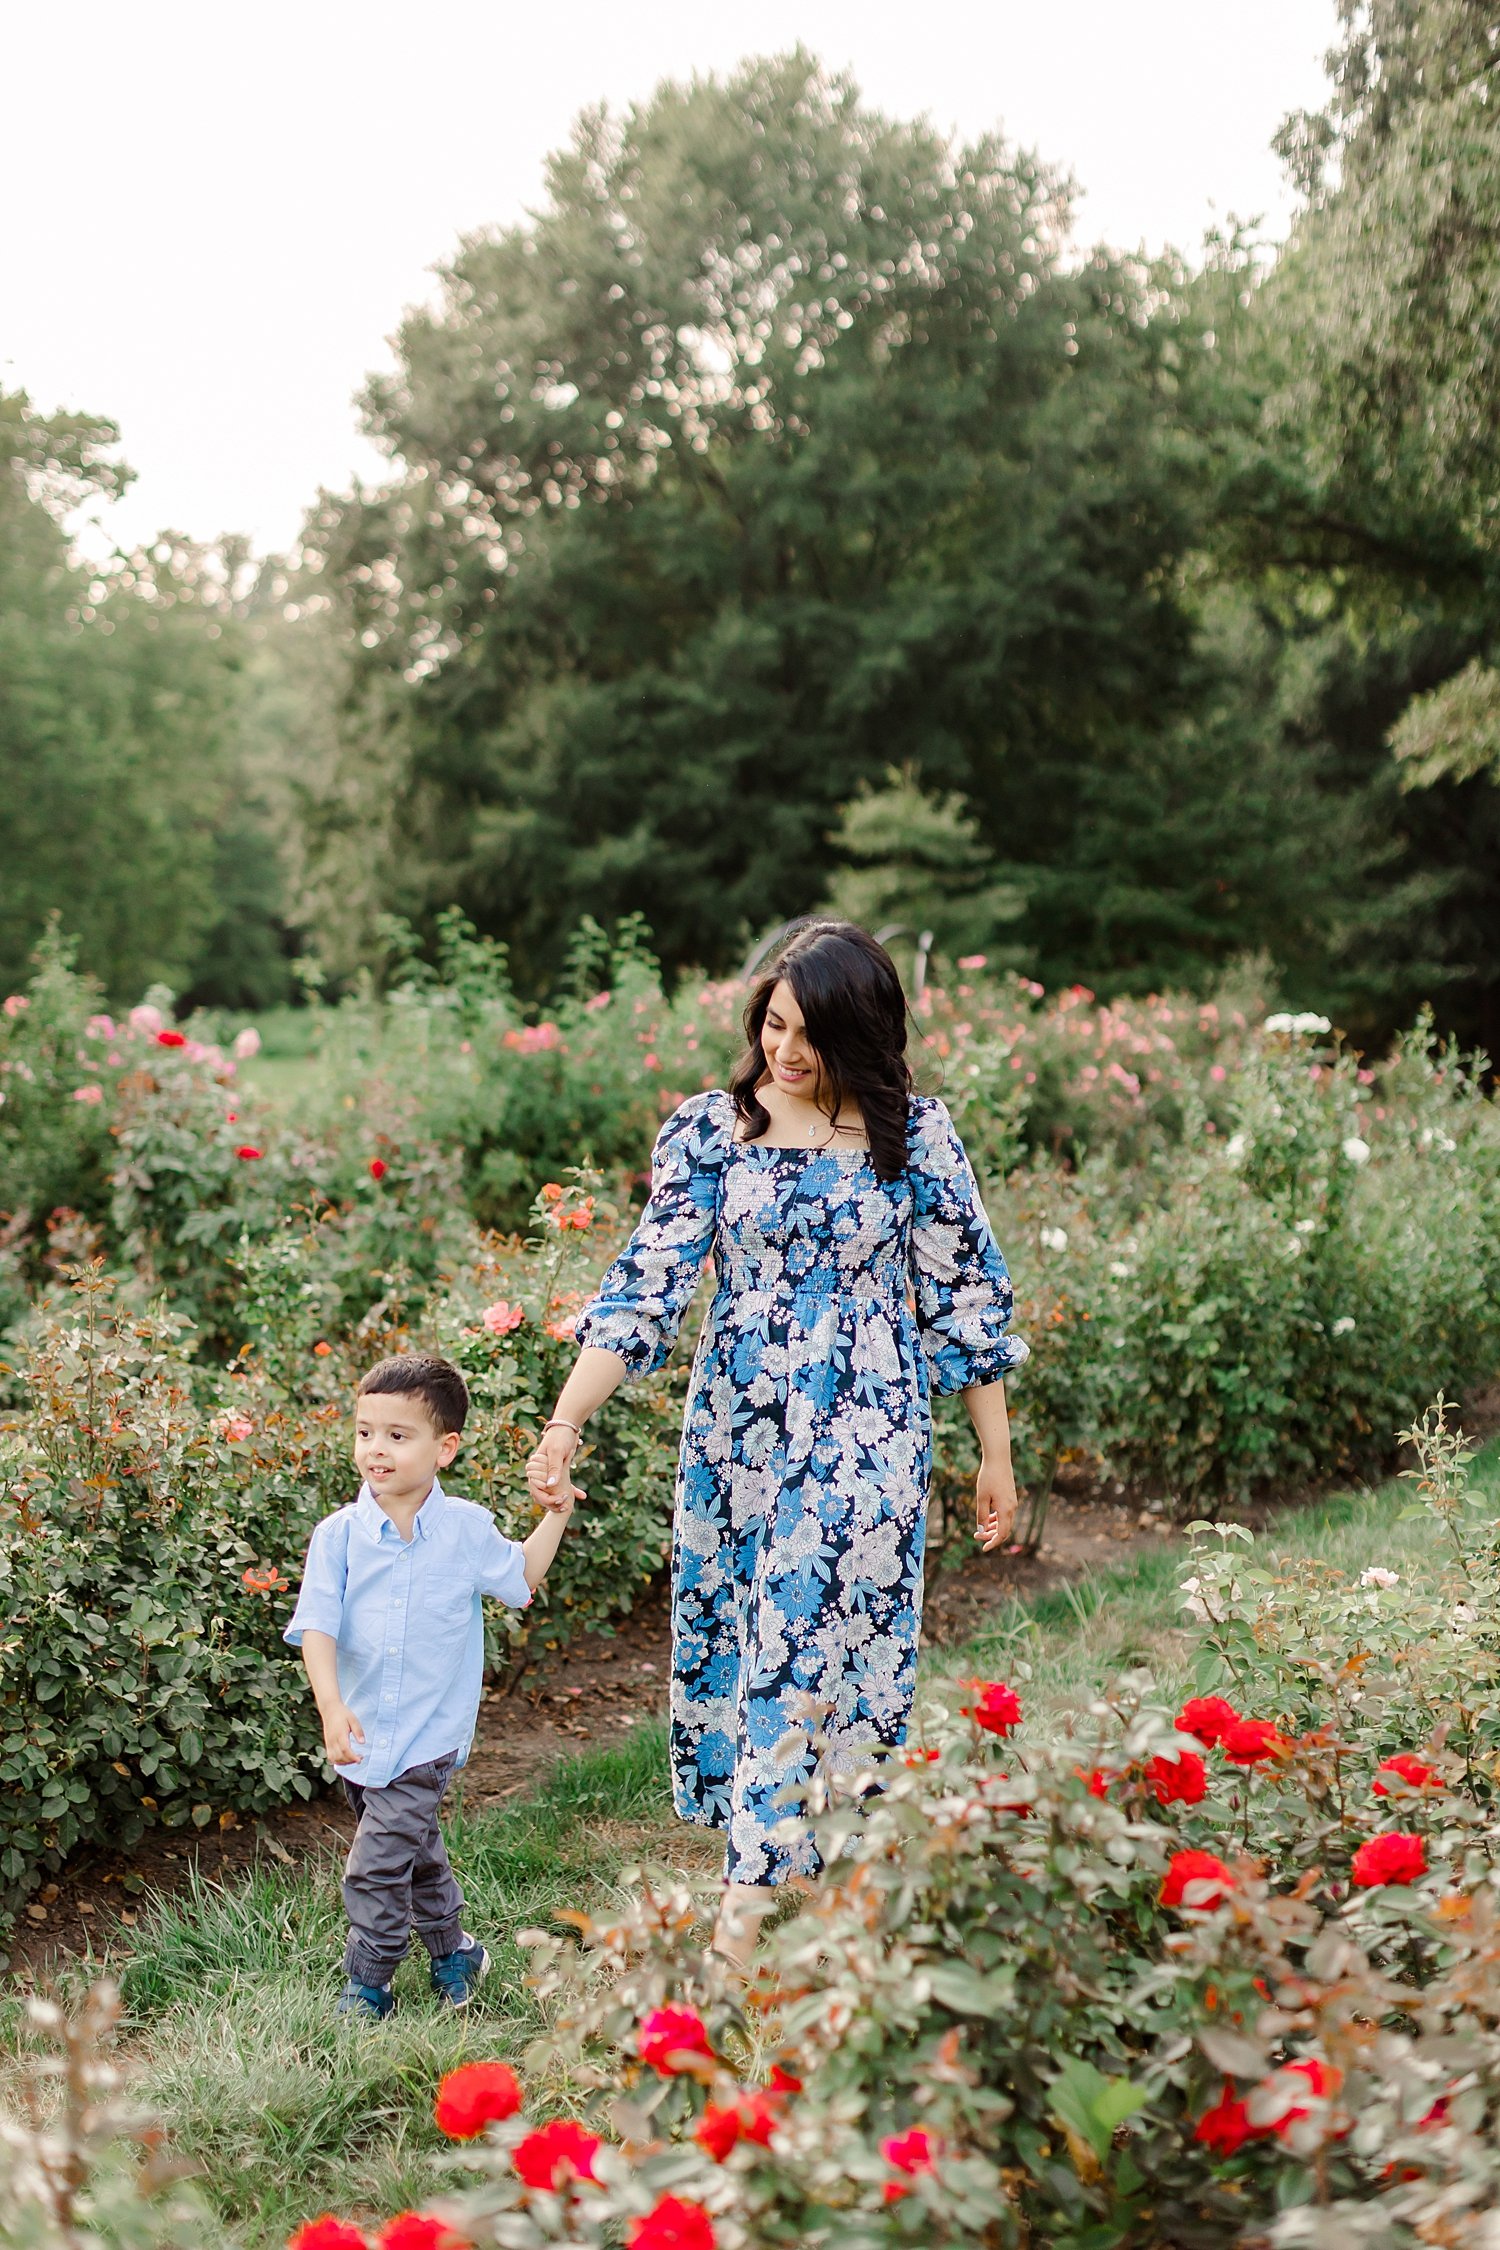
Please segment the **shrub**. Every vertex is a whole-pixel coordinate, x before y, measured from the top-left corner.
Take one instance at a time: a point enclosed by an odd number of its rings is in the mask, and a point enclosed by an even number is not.
[[[104,1837],[128,1845],[153,1821],[205,1825],[222,1812],[258,1809],[310,1791],[322,1759],[297,1668],[284,1660],[275,1605],[244,1576],[295,1550],[316,1517],[317,1496],[284,1478],[273,1519],[261,1515],[262,1486],[240,1476],[237,1441],[195,1398],[181,1321],[173,1314],[115,1312],[113,1283],[97,1269],[77,1277],[67,1310],[47,1323],[25,1370],[30,1411],[0,1425],[0,1561],[7,1626],[0,1654],[0,1884],[11,1900],[78,1843]]]
[[[197,1824],[308,1794],[323,1769],[319,1730],[298,1662],[280,1641],[313,1523],[354,1495],[349,1412],[359,1373],[389,1350],[436,1348],[463,1367],[474,1405],[452,1486],[493,1509],[507,1533],[523,1538],[536,1518],[521,1472],[571,1357],[571,1314],[597,1258],[590,1242],[598,1185],[585,1177],[539,1198],[531,1242],[471,1237],[465,1264],[438,1289],[409,1288],[394,1270],[364,1276],[386,1286],[353,1325],[335,1326],[349,1300],[351,1237],[368,1242],[365,1220],[347,1213],[236,1252],[243,1321],[254,1337],[227,1373],[198,1363],[184,1318],[160,1305],[141,1310],[100,1267],[73,1270],[69,1292],[39,1315],[17,1369],[27,1405],[0,1425],[0,1577],[7,1620],[0,1661],[0,1899],[13,1901],[75,1845],[104,1835],[128,1845],[152,1822]],[[529,1651],[620,1615],[664,1562],[669,1542],[681,1378],[635,1387],[583,1456],[592,1499],[578,1510],[545,1589],[527,1612],[486,1610],[490,1664],[512,1669]]]
[[[776,1934],[744,1998],[701,1941],[690,1894],[653,1880],[618,1922],[531,1940],[554,2026],[529,2055],[527,2080],[589,2089],[588,2122],[607,2141],[563,2208],[538,2194],[510,2156],[539,2126],[531,2104],[491,2133],[485,2188],[444,2208],[477,2244],[604,2243],[672,2198],[699,2211],[718,2250],[901,2242],[1153,2246],[1446,2242],[1483,2250],[1500,2212],[1500,1931],[1493,1866],[1493,1759],[1418,1733],[1439,1784],[1390,1767],[1390,1741],[1451,1705],[1455,1662],[1494,1696],[1488,1625],[1460,1616],[1458,1656],[1436,1650],[1416,1703],[1400,1681],[1412,1665],[1398,1613],[1370,1653],[1389,1588],[1304,1587],[1299,1621],[1286,1616],[1276,1575],[1255,1572],[1226,1551],[1221,1571],[1196,1558],[1184,1600],[1207,1615],[1204,1674],[1229,1692],[1171,1714],[1141,1676],[1122,1682],[1071,1741],[997,1736],[963,1714],[999,1706],[996,1694],[945,1697],[928,1711],[923,1744],[885,1760],[874,1798],[827,1774],[812,1784],[828,1872]],[[1460,1590],[1493,1592],[1495,1561],[1456,1448],[1430,1420],[1419,1430],[1424,1494],[1452,1547],[1408,1605],[1452,1615]],[[1208,1786],[1161,1791],[1161,1764],[1202,1763]],[[1225,1737],[1250,1724],[1261,1755],[1238,1765]],[[723,2120],[749,2113],[765,2128],[730,2132]],[[677,2025],[668,2059],[654,2033],[665,2020]]]

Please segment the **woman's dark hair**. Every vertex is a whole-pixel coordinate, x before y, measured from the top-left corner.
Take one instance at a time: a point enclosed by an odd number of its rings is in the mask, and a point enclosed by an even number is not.
[[[462,1432],[469,1405],[467,1388],[459,1370],[443,1359],[427,1354],[413,1353],[387,1358],[369,1370],[359,1383],[357,1396],[380,1395],[408,1396],[419,1400],[430,1423],[441,1433]]]
[[[863,929],[844,920],[808,919],[791,925],[755,985],[743,1016],[747,1047],[728,1085],[746,1140],[765,1134],[772,1121],[756,1090],[768,1069],[761,1036],[771,994],[779,980],[789,984],[804,1018],[807,1038],[821,1066],[819,1103],[832,1120],[846,1106],[857,1107],[867,1129],[873,1166],[881,1180],[895,1180],[906,1170],[908,1117],[913,1078],[906,1059],[907,1005],[899,976],[887,951]]]

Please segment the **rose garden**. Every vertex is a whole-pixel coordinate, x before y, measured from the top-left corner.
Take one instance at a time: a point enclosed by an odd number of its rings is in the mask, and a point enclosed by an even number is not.
[[[1478,1398],[1500,1364],[1500,1129],[1470,1065],[1419,1025],[1383,1060],[1353,1056],[1322,1017],[1268,1013],[1248,979],[1206,1002],[1045,994],[968,956],[922,996],[923,1082],[941,1086],[981,1170],[1035,1357],[1012,1386],[1027,1538],[1092,1482],[1162,1503],[1172,1547],[1037,1603],[1001,1604],[966,1647],[930,1649],[912,1737],[861,1795],[813,1782],[826,1874],[790,1898],[746,1988],[706,1949],[713,1876],[666,1820],[656,1728],[455,1823],[454,1859],[505,1941],[506,1975],[460,2024],[413,1999],[388,2031],[341,2038],[316,1993],[337,1893],[329,1857],[160,1896],[7,2002],[12,2108],[3,2155],[16,2240],[428,2250],[445,2242],[725,2250],[760,2244],[1487,2243],[1500,2198],[1500,1953],[1493,1802],[1500,1765],[1500,1555],[1493,1469],[1445,1402]],[[6,1318],[0,1864],[13,1928],[71,1856],[174,1828],[188,1837],[323,1789],[318,1723],[280,1636],[310,1525],[347,1490],[347,1396],[359,1365],[403,1343],[439,1348],[463,1368],[475,1401],[460,1484],[519,1532],[530,1517],[518,1471],[568,1352],[572,1313],[629,1219],[639,1155],[660,1115],[727,1067],[740,991],[688,981],[668,998],[646,953],[628,943],[541,1012],[519,1006],[496,954],[450,920],[440,966],[319,1011],[312,1058],[277,1075],[243,1022],[174,1017],[163,994],[116,1018],[54,944],[0,1015]],[[662,1568],[683,1353],[598,1421],[577,1537],[523,1628],[487,1612],[493,1683],[627,1615]],[[941,1413],[939,1494],[961,1485],[967,1438]],[[929,1570],[964,1567],[940,1540]]]

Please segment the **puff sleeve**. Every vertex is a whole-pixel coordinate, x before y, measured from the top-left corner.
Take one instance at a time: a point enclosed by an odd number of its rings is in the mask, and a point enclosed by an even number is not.
[[[728,1146],[728,1098],[720,1092],[691,1097],[663,1125],[653,1152],[650,1196],[629,1242],[602,1277],[598,1294],[576,1320],[575,1343],[613,1351],[624,1360],[627,1380],[638,1379],[661,1368],[669,1355],[715,1236],[721,1174]]]
[[[909,1165],[913,1210],[910,1262],[918,1323],[935,1393],[945,1395],[997,1380],[1029,1358],[1029,1345],[1008,1333],[1014,1297],[1005,1261],[994,1238],[966,1152],[944,1104],[921,1097],[913,1103]]]

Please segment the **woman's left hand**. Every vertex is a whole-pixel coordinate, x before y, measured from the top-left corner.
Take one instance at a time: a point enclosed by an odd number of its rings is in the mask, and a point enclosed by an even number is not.
[[[976,1482],[976,1521],[975,1534],[983,1552],[990,1553],[1010,1538],[1016,1519],[1018,1500],[1011,1464],[1008,1459],[1002,1463],[982,1462]]]

